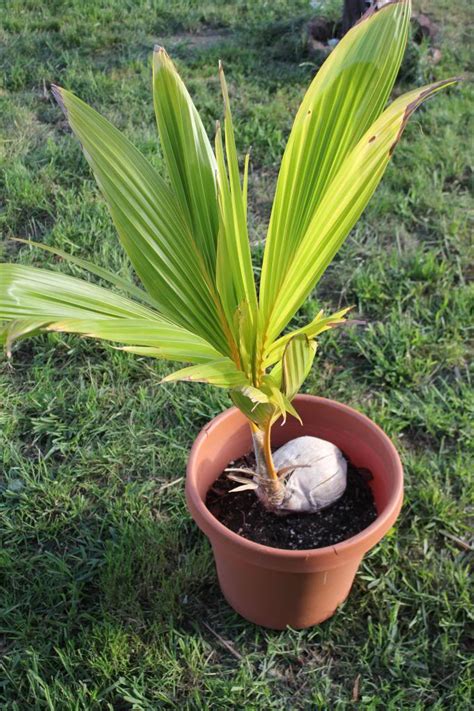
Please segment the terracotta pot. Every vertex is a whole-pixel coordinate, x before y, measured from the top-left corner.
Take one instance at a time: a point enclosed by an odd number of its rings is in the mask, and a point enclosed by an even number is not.
[[[272,431],[272,445],[276,447],[302,434],[315,436],[334,442],[356,466],[369,469],[373,475],[372,488],[378,513],[377,519],[359,534],[335,545],[317,549],[293,551],[268,547],[245,539],[221,524],[206,507],[205,500],[208,489],[230,462],[252,450],[250,428],[244,416],[235,408],[228,409],[204,427],[193,445],[187,469],[186,496],[189,509],[198,526],[209,538],[213,548],[220,586],[226,599],[233,608],[249,621],[274,629],[303,628],[319,623],[333,615],[336,609],[347,597],[363,555],[376,544],[393,525],[399,513],[403,497],[403,471],[397,451],[385,433],[367,417],[348,406],[323,398],[300,394],[293,402],[303,421],[303,427],[291,416],[282,427],[277,422]]]

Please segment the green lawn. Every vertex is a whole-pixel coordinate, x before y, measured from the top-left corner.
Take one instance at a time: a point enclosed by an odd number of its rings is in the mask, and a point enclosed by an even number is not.
[[[401,452],[406,470],[406,500],[397,528],[364,560],[349,600],[330,622],[306,631],[269,632],[245,622],[226,605],[218,589],[209,545],[186,513],[182,480],[188,451],[201,426],[230,403],[222,392],[197,385],[157,385],[170,364],[134,357],[76,337],[49,335],[18,344],[11,363],[0,359],[0,706],[2,710],[305,709],[444,709],[465,711],[470,704],[467,622],[471,611],[468,584],[468,507],[472,497],[473,391],[469,367],[468,337],[474,302],[468,274],[472,169],[472,86],[465,84],[436,97],[411,122],[380,188],[301,318],[321,307],[355,304],[357,315],[368,324],[324,335],[306,391],[342,400],[366,412],[390,434]],[[75,91],[121,127],[157,166],[161,164],[151,101],[151,48],[161,42],[177,61],[210,131],[221,113],[217,69],[218,57],[224,61],[233,101],[240,150],[252,145],[251,224],[256,256],[260,254],[277,168],[296,107],[315,70],[301,31],[310,4],[301,0],[214,0],[7,0],[0,31],[2,163],[2,257],[20,262],[51,265],[51,258],[7,239],[13,236],[29,237],[99,261],[124,276],[131,273],[81,151],[48,89],[53,81]],[[470,0],[424,0],[440,24],[441,61],[434,65],[428,45],[412,46],[396,90],[458,73],[467,67],[474,20]],[[328,2],[336,13],[340,1]]]

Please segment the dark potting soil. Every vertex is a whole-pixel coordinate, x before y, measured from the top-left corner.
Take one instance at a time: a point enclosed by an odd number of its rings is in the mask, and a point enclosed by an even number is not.
[[[342,497],[330,506],[316,513],[297,513],[286,515],[277,515],[264,509],[253,491],[229,493],[238,483],[227,478],[226,472],[222,473],[207,493],[206,504],[211,513],[224,525],[241,536],[258,543],[276,548],[296,550],[314,549],[332,545],[352,537],[370,525],[378,517],[373,496],[368,482],[373,477],[368,470],[355,468],[348,460],[347,479],[347,487]],[[255,468],[255,455],[251,453],[230,464],[234,467]]]

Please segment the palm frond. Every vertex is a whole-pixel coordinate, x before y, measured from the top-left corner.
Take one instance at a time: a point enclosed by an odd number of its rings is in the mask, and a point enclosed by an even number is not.
[[[229,348],[211,291],[204,259],[185,219],[174,194],[145,158],[122,134],[97,112],[68,91],[55,87],[53,92],[64,110],[72,129],[79,139],[99,185],[106,199],[121,241],[142,283],[160,306],[160,311],[175,322],[198,333],[220,350],[227,353]]]
[[[288,270],[325,194],[331,191],[331,183],[341,165],[382,111],[394,84],[406,45],[411,7],[409,1],[399,0],[371,13],[348,32],[332,52],[316,75],[305,96],[297,114],[283,158],[279,174],[263,260],[260,299],[264,324],[275,318],[276,304]]]

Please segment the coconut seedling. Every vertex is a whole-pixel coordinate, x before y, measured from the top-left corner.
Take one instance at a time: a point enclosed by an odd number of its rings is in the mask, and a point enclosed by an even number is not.
[[[320,334],[344,322],[348,308],[329,315],[321,312],[307,324],[294,330],[288,325],[317,284],[361,214],[380,181],[410,115],[425,100],[457,80],[451,79],[415,89],[388,103],[407,42],[411,2],[399,0],[369,11],[344,37],[315,76],[296,115],[280,169],[265,246],[259,290],[254,277],[247,223],[248,154],[240,171],[227,85],[222,66],[218,68],[224,101],[224,125],[217,124],[213,147],[189,94],[164,48],[156,47],[153,59],[153,98],[167,175],[161,176],[127,138],[96,111],[67,90],[53,86],[53,91],[82,147],[107,203],[121,242],[142,286],[124,280],[102,267],[45,245],[37,245],[110,283],[110,289],[50,270],[5,263],[0,265],[0,319],[4,323],[1,337],[10,353],[13,341],[44,331],[68,332],[116,343],[126,352],[189,364],[164,378],[162,382],[199,381],[227,390],[234,405],[245,415],[252,431],[257,471],[229,471],[239,487],[254,489],[262,504],[275,512],[316,510],[334,501],[344,491],[346,463],[338,449],[329,443],[305,437],[289,443],[272,456],[271,429],[279,418],[299,416],[291,403],[312,367]]]

